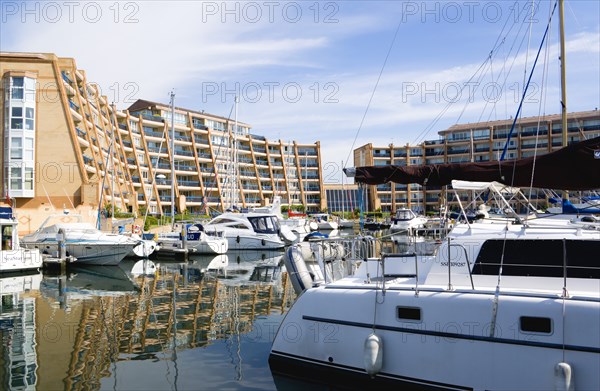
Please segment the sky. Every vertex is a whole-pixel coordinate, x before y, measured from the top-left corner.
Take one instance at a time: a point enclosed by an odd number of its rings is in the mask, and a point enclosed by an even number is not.
[[[554,13],[543,46],[542,41],[555,1],[160,1],[0,1],[0,51],[45,52],[76,59],[77,67],[86,71],[88,81],[97,83],[108,99],[123,110],[138,99],[168,103],[170,90],[174,90],[176,106],[232,118],[235,95],[239,96],[238,119],[253,126],[251,132],[275,140],[321,143],[324,182],[341,183],[341,166],[353,166],[352,150],[369,142],[376,146],[413,144],[439,138],[438,132],[454,124],[514,118],[523,96],[522,117],[560,113],[560,83],[558,9]],[[600,1],[565,0],[567,103],[568,112],[591,110],[600,107]],[[536,68],[531,71],[540,47]]]

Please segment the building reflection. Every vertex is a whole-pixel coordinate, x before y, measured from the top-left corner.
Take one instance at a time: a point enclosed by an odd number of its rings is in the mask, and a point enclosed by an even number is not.
[[[116,363],[135,360],[173,360],[180,350],[205,347],[217,340],[238,338],[251,331],[255,320],[259,317],[285,313],[294,299],[293,289],[280,265],[281,256],[265,257],[252,263],[228,255],[218,257],[190,259],[189,262],[156,264],[147,275],[133,275],[127,270],[119,267],[81,268],[70,270],[67,275],[41,275],[25,289],[23,280],[17,294],[2,294],[2,312],[0,317],[3,347],[0,364],[0,383],[3,389],[50,389],[63,388],[71,390],[100,388],[102,378],[110,377]]]

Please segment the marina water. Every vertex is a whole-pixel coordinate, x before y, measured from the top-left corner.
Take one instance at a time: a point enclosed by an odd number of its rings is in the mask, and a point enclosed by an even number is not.
[[[296,297],[282,264],[283,252],[234,252],[214,257],[192,257],[186,262],[154,260],[155,269],[146,270],[147,274],[131,274],[152,264],[134,260],[122,262],[119,266],[69,267],[66,274],[48,271],[26,274],[0,276],[2,298],[0,310],[0,332],[3,353],[0,357],[0,388],[6,390],[55,389],[134,390],[221,389],[277,389],[267,362],[272,341],[283,316]]]

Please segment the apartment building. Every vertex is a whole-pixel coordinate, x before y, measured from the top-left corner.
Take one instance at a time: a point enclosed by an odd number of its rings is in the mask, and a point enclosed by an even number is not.
[[[138,212],[145,209],[154,214],[170,214],[173,202],[176,212],[204,213],[209,208],[219,211],[235,205],[242,208],[268,204],[277,194],[290,204],[303,204],[308,211],[317,211],[327,207],[322,180],[320,142],[302,143],[295,141],[270,140],[253,132],[249,124],[239,121],[236,130],[232,119],[178,107],[174,110],[174,127],[171,129],[171,108],[169,104],[138,100],[125,110],[116,108],[88,78],[85,71],[77,68],[75,60],[48,53],[15,53],[1,52],[0,59],[2,108],[0,115],[3,136],[0,140],[3,168],[0,173],[2,197],[11,199],[25,225],[24,232],[36,228],[41,216],[63,208],[83,210],[90,217],[95,217],[98,207],[114,204],[120,211]]]
[[[523,158],[547,153],[562,148],[562,124],[560,114],[541,117],[522,118],[517,122],[509,141],[508,136],[513,123],[512,119],[478,123],[458,124],[439,132],[439,139],[426,141],[418,145],[408,145],[398,146],[391,144],[387,146],[375,146],[367,144],[354,150],[354,166],[377,165],[386,165],[390,164],[404,166],[427,164],[492,161],[501,159],[503,153],[506,160]],[[395,211],[399,206],[406,206],[421,212],[438,210],[441,200],[445,199],[452,205],[454,197],[445,193],[445,188],[429,186],[425,187],[418,184],[387,184],[369,186],[367,192],[367,203],[369,210]],[[596,110],[569,113],[567,117],[568,130],[567,139],[569,143],[600,136],[600,111]],[[534,189],[531,194],[531,200],[541,206],[545,205],[548,195],[540,189]]]

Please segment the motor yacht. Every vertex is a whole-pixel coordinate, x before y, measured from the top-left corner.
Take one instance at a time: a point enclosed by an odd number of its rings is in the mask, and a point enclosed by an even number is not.
[[[280,236],[281,228],[278,217],[273,214],[249,212],[243,213],[229,212],[225,212],[207,223],[204,228],[207,235],[222,235],[227,239],[229,250],[253,250],[280,249],[284,247],[285,243]]]
[[[38,249],[43,254],[55,256],[58,252],[60,243],[64,243],[67,256],[75,257],[78,264],[104,265],[116,265],[134,249],[140,242],[125,235],[106,233],[97,229],[91,224],[85,223],[79,214],[53,215],[48,217],[36,231],[23,237],[20,242],[27,248]]]

